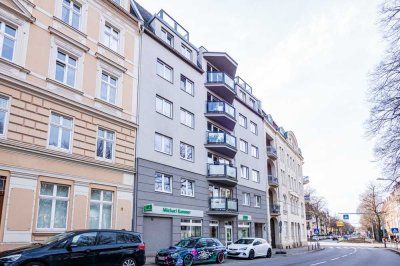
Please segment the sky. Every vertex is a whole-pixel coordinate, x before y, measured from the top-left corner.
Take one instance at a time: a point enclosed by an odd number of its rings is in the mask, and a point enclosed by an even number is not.
[[[296,136],[304,157],[303,174],[310,177],[310,186],[316,189],[318,195],[326,197],[330,214],[356,212],[360,194],[365,190],[367,184],[380,176],[379,166],[374,162],[373,150],[374,141],[366,137],[365,128],[365,121],[368,117],[369,107],[367,100],[369,81],[369,75],[382,57],[385,46],[379,27],[379,6],[383,0],[337,0],[333,1],[311,0],[206,0],[199,1],[181,0],[139,0],[139,3],[152,13],[156,13],[162,8],[189,31],[190,41],[198,47],[203,46],[210,51],[226,51],[238,64],[237,74],[253,87],[253,93],[262,101],[264,110],[272,115],[275,121],[286,130],[292,130]],[[350,222],[356,224],[358,220],[357,215],[350,215]]]

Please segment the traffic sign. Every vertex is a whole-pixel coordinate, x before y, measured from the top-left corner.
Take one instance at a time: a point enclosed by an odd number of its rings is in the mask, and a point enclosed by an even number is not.
[[[319,235],[319,229],[315,228],[314,230],[314,234],[317,235]]]
[[[336,227],[344,227],[344,225],[343,221],[336,221]]]
[[[349,214],[343,214],[343,220],[349,220]]]
[[[391,228],[391,232],[394,234],[399,233],[399,228]]]

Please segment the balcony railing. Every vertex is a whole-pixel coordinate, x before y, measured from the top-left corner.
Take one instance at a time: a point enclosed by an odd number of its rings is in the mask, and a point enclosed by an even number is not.
[[[237,171],[236,167],[225,164],[208,164],[208,176],[213,177],[221,176],[222,177],[226,177],[230,178],[234,180],[237,180]]]
[[[276,204],[271,204],[270,207],[270,213],[272,214],[276,214],[274,215],[279,214],[280,214],[280,205]]]
[[[268,175],[268,182],[270,186],[279,186],[279,181],[278,177],[272,175]]]
[[[235,79],[235,83],[244,89],[248,92],[252,93],[252,87],[249,85],[242,79],[238,76]]]
[[[234,92],[235,92],[233,79],[228,76],[223,72],[207,72],[207,83],[221,83],[225,84]]]
[[[211,101],[207,102],[207,113],[220,113],[225,114],[229,116],[234,119],[235,119],[235,108],[223,101]]]
[[[173,30],[187,41],[189,41],[189,32],[185,29],[169,15],[163,10],[160,10],[158,14],[156,15],[160,18],[173,29]]]
[[[207,132],[207,144],[216,144],[227,145],[233,147],[235,150],[236,148],[236,137],[233,136],[225,132]]]
[[[229,198],[215,197],[211,197],[209,203],[210,211],[234,212],[238,212],[238,200],[236,199]]]
[[[277,158],[277,150],[272,146],[267,146],[267,154],[268,156],[272,156],[276,158]]]

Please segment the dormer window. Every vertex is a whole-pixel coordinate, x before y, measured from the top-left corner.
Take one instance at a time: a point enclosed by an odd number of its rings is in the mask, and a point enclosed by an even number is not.
[[[173,35],[169,33],[169,32],[164,29],[162,29],[161,32],[161,36],[162,40],[168,44],[169,46],[174,47],[174,43],[173,39],[174,39]]]
[[[191,49],[189,49],[186,45],[182,44],[181,47],[181,52],[184,56],[186,58],[191,61],[192,59],[192,53]]]

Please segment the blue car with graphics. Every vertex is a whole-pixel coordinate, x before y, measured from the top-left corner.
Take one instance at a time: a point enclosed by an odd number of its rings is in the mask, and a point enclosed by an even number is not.
[[[213,238],[199,237],[192,237],[183,239],[177,244],[166,249],[159,250],[156,256],[155,261],[157,265],[165,265],[186,266],[190,266],[194,264],[207,263],[211,262],[215,263],[222,263],[226,259],[227,253],[225,246],[217,239]]]

